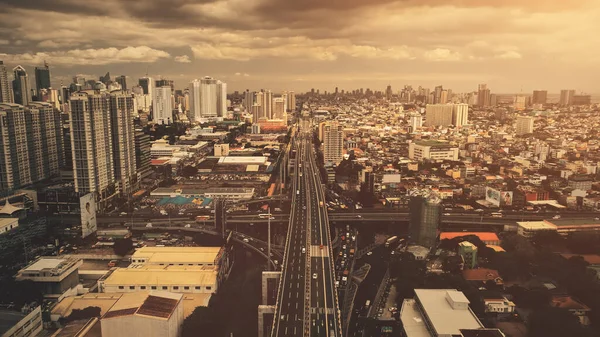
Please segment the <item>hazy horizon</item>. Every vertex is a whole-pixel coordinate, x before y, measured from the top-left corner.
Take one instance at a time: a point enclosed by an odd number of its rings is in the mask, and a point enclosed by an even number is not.
[[[32,66],[41,66],[45,60],[50,63],[53,85],[70,83],[73,75],[83,73],[95,78],[109,71],[114,76],[124,74],[135,80],[147,73],[175,80],[177,88],[183,88],[193,79],[208,75],[228,82],[230,91],[263,88],[302,91],[318,88],[322,90],[365,88],[382,90],[390,83],[395,90],[406,84],[431,88],[441,84],[455,92],[476,91],[478,83],[486,83],[493,93],[529,93],[536,88],[555,93],[562,89],[574,89],[579,93],[600,93],[595,74],[599,71],[594,53],[599,41],[596,18],[600,16],[600,3],[596,1],[567,2],[552,0],[518,1],[514,0],[466,0],[450,2],[435,0],[318,1],[314,0],[285,1],[281,0],[143,0],[134,2],[122,0],[58,1],[34,0],[30,1],[0,0],[0,57],[10,68],[21,63],[33,77]]]

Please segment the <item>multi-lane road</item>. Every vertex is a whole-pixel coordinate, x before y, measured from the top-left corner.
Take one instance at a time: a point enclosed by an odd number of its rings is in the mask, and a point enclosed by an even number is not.
[[[305,120],[300,123],[301,130],[295,138],[298,156],[293,184],[293,198],[281,281],[279,291],[272,336],[321,336],[334,337],[341,336],[338,305],[334,281],[330,232],[324,194],[311,143],[312,135],[310,121]]]

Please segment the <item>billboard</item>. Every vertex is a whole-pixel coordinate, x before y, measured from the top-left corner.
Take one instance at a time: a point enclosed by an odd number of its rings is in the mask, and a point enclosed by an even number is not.
[[[501,204],[504,206],[512,206],[513,202],[513,192],[511,191],[502,191],[501,193],[502,197]]]
[[[92,193],[88,193],[80,198],[81,225],[82,229],[82,238],[84,238],[97,231],[97,227],[96,218],[96,206],[94,196]]]
[[[500,206],[501,195],[499,191],[495,189],[490,187],[486,187],[486,196],[485,200],[490,203],[497,207],[501,207]]]

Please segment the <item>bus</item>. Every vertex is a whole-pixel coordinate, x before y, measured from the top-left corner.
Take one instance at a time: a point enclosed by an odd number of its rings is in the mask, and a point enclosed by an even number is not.
[[[502,218],[503,216],[503,214],[499,212],[493,212],[495,213],[491,213],[491,217],[498,218]]]
[[[266,219],[270,217],[272,215],[270,214],[259,214],[259,218],[264,219]]]
[[[398,237],[397,236],[393,236],[389,238],[388,238],[385,243],[385,247],[389,247],[389,246],[397,241],[398,241]]]
[[[196,222],[201,222],[210,220],[210,216],[206,215],[201,215],[203,216],[196,216]]]

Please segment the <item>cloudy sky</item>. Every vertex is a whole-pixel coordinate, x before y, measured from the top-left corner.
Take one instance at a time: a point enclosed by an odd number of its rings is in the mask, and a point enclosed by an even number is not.
[[[112,76],[124,74],[135,80],[146,73],[175,80],[177,88],[184,88],[191,79],[209,75],[228,82],[230,90],[269,88],[276,91],[286,89],[301,91],[317,88],[321,90],[366,88],[383,90],[388,83],[396,90],[406,84],[432,87],[441,84],[455,91],[474,91],[478,83],[487,83],[493,92],[506,93],[544,89],[554,92],[566,87],[589,93],[600,93],[598,50],[600,42],[600,0],[565,1],[561,0],[84,0],[0,0],[0,59],[10,66],[20,64],[30,71],[45,60],[50,63],[54,86],[70,82],[73,75],[81,74],[94,79],[110,70]]]

